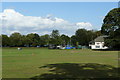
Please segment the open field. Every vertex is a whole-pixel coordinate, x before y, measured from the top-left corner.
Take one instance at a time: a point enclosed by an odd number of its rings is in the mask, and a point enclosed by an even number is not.
[[[46,48],[23,48],[23,50],[18,51],[17,48],[3,48],[2,52],[3,64],[3,75],[2,73],[3,78],[32,78],[39,77],[39,76],[43,78],[48,77],[48,78],[52,76],[58,76],[58,78],[62,76],[63,77],[63,78],[68,77],[68,78],[75,77],[79,78],[80,77],[91,77],[91,75],[92,73],[92,77],[109,77],[116,76],[114,68],[115,70],[118,66],[118,51],[94,51],[87,49],[79,50],[81,49],[75,50],[77,49],[69,50],[54,50],[52,49],[50,50]],[[84,74],[86,75],[81,75]],[[90,74],[88,74],[89,72]],[[61,75],[65,75],[63,76]],[[90,72],[91,70],[91,73]],[[98,72],[95,72],[96,71]]]

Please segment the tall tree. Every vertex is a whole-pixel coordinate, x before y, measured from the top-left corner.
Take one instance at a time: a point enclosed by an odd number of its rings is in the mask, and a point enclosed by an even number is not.
[[[94,32],[96,38],[97,37],[102,35],[101,30],[97,31]]]
[[[77,42],[77,44],[81,45],[85,45],[88,46],[90,41],[94,39],[96,36],[95,31],[91,30],[82,29],[78,29],[75,34]]]
[[[50,38],[51,37],[47,34],[40,36],[40,44],[43,45],[49,45]]]
[[[103,24],[101,30],[103,34],[108,35],[112,34],[113,32],[120,28],[120,8],[114,8],[116,9],[112,9],[105,17],[103,21]]]
[[[105,45],[115,49],[120,49],[120,34],[119,36],[120,32],[120,8],[114,8],[116,9],[112,9],[105,17],[103,21],[104,22],[101,29],[102,33],[102,34],[110,36],[107,38],[106,37],[105,43],[107,44]]]
[[[26,36],[28,43],[27,41],[28,46],[33,46],[34,47],[40,45],[40,36],[38,34],[34,33],[31,33]]]
[[[4,47],[9,46],[10,40],[8,36],[3,34],[2,35],[2,46]]]
[[[61,44],[61,40],[60,35],[58,30],[53,30],[50,36],[50,44],[59,45]]]
[[[70,37],[66,35],[62,34],[60,37],[62,42],[62,45],[65,45],[70,44]]]
[[[60,35],[58,30],[53,30],[50,36],[52,37],[50,38],[54,38],[54,39],[59,37]]]
[[[75,34],[78,42],[79,42],[80,45],[86,45],[89,44],[85,41],[87,41],[87,30],[85,29],[78,29]]]
[[[21,46],[22,44],[22,35],[20,33],[16,32],[10,35],[10,45],[13,46]]]
[[[2,35],[0,35],[0,47],[2,47]]]
[[[76,46],[77,46],[77,42],[78,44],[77,40],[78,41],[75,35],[72,35],[70,41],[71,39],[71,45]]]
[[[100,31],[89,30],[86,32],[87,36],[86,34],[87,39],[86,37],[86,42],[88,43],[93,40],[97,37],[101,35],[100,33],[102,32]]]

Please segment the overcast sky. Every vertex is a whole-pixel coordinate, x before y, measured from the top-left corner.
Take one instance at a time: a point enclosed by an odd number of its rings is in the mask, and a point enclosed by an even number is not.
[[[65,34],[70,35],[68,36],[74,35],[75,31],[80,28],[84,28],[89,30],[93,29],[96,30],[100,30],[101,26],[103,22],[104,17],[111,9],[119,7],[117,2],[73,2],[75,3],[71,2],[44,2],[46,3],[40,2],[16,2],[18,3],[9,2],[7,3],[3,3],[2,10],[0,13],[0,19],[2,19],[2,25],[0,22],[0,26],[2,26],[2,33],[5,34],[9,35],[14,32],[19,32],[22,34],[34,33],[38,33],[40,35],[46,34],[50,34],[53,29],[57,29],[59,30],[61,34]]]

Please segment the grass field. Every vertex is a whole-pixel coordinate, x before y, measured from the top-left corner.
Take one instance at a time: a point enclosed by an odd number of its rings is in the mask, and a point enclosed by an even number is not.
[[[63,78],[68,77],[68,78],[75,77],[79,78],[80,77],[113,77],[117,75],[118,74],[114,73],[118,66],[118,51],[93,51],[89,49],[85,49],[81,50],[80,49],[76,50],[77,49],[69,50],[55,50],[44,48],[23,48],[23,50],[19,51],[18,52],[17,48],[3,48],[2,52],[3,64],[2,63],[3,69],[3,75],[2,73],[3,78],[36,78],[40,77],[45,78],[49,78],[55,77],[59,78],[62,76]],[[58,79],[53,79],[56,80]]]

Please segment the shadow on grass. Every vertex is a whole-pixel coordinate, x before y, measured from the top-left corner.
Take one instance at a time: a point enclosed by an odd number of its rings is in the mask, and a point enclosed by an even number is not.
[[[118,51],[119,53],[120,49],[91,49],[94,51]]]
[[[116,80],[114,79],[118,80],[118,68],[113,67],[109,65],[98,64],[94,63],[79,63],[81,64],[73,63],[60,63],[56,64],[50,64],[40,67],[41,68],[47,68],[49,69],[49,73],[45,73],[38,76],[35,76],[30,79],[35,80],[94,80],[102,78],[102,80],[105,78],[109,80]]]

